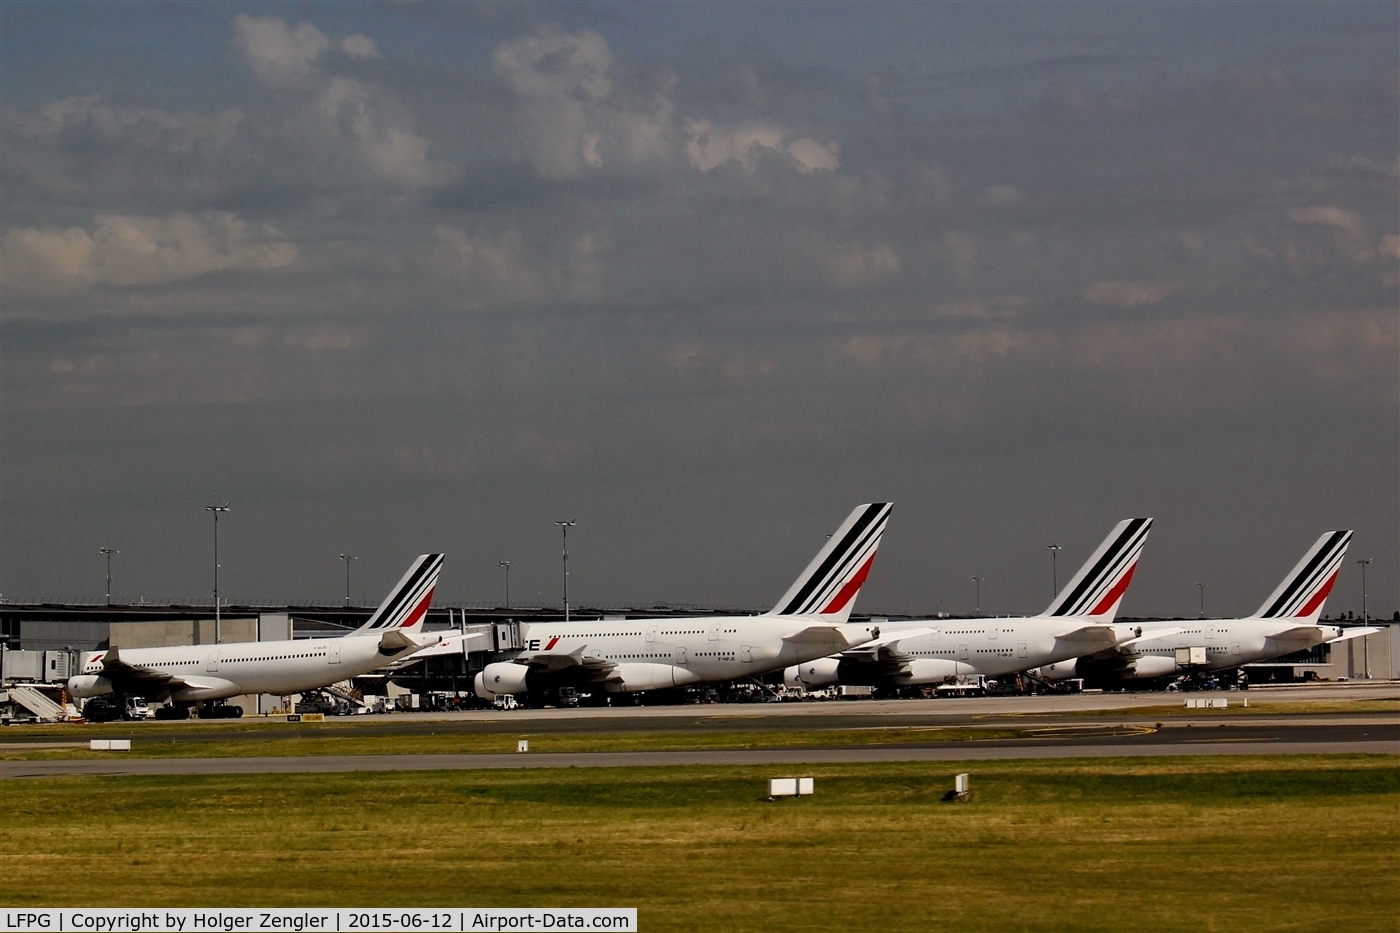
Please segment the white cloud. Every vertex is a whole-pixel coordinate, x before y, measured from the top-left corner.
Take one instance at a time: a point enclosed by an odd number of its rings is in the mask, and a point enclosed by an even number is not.
[[[1367,237],[1365,223],[1358,214],[1335,207],[1320,206],[1296,210],[1290,213],[1290,219],[1297,223],[1326,226],[1336,229],[1356,241],[1364,241]]]
[[[246,60],[260,84],[301,101],[302,112],[292,125],[312,150],[332,160],[336,149],[347,144],[361,166],[372,176],[397,188],[418,189],[444,184],[456,175],[454,167],[433,161],[428,157],[429,140],[415,132],[413,115],[394,99],[365,82],[328,73],[324,67],[325,55],[335,48],[349,58],[377,57],[378,47],[372,38],[357,33],[335,42],[308,22],[292,27],[277,17],[252,18],[241,13],[234,18],[233,48]]]
[[[122,137],[135,138],[148,147],[166,150],[173,154],[184,154],[201,145],[224,147],[231,143],[244,119],[242,112],[236,109],[225,110],[210,117],[190,113],[178,114],[154,108],[126,108],[107,104],[99,94],[47,101],[33,113],[13,112],[8,115],[8,127],[26,136],[55,139],[66,134],[89,132],[108,140]]]
[[[1359,214],[1336,207],[1318,206],[1292,211],[1289,218],[1296,223],[1332,228],[1337,234],[1340,247],[1350,254],[1357,262],[1369,262],[1377,257],[1366,223]]]
[[[297,88],[309,83],[313,75],[315,62],[333,46],[330,38],[312,25],[304,22],[290,28],[283,19],[272,17],[254,18],[241,13],[233,18],[234,47],[249,64],[259,82],[273,89]]]
[[[733,160],[750,170],[763,151],[784,154],[800,172],[835,171],[840,163],[839,145],[799,135],[776,123],[756,121],[721,128],[704,119],[687,119],[683,131],[678,123],[672,98],[676,80],[665,77],[649,93],[619,84],[614,74],[617,65],[604,37],[584,29],[573,34],[552,31],[501,43],[493,57],[494,69],[519,100],[515,120],[524,153],[540,174],[551,179],[574,179],[595,171],[663,167],[687,162],[704,173]]]
[[[96,94],[47,101],[32,111],[6,109],[3,119],[7,169],[23,180],[24,185],[62,193],[93,192],[110,185],[123,195],[181,188],[187,191],[214,191],[238,173],[227,170],[248,123],[242,110],[228,109],[209,116],[150,108],[114,106]]]
[[[1168,286],[1138,281],[1105,281],[1094,284],[1084,291],[1084,295],[1092,303],[1100,306],[1131,307],[1142,305],[1156,305],[1168,296],[1174,289]]]
[[[843,248],[828,259],[827,264],[830,277],[838,287],[849,288],[866,284],[898,274],[902,271],[902,264],[898,254],[891,244],[882,244],[871,247],[853,246]]]
[[[597,100],[607,97],[613,86],[608,73],[614,63],[606,40],[595,32],[583,30],[576,34],[551,33],[504,42],[497,48],[493,59],[496,71],[520,96],[542,98],[582,98]]]
[[[61,230],[21,228],[8,231],[0,242],[0,263],[5,284],[30,292],[59,293],[101,285],[136,286],[174,282],[224,270],[277,269],[296,262],[298,249],[270,226],[255,227],[228,212],[179,213],[158,217],[98,213],[92,231],[77,226]]]
[[[520,99],[515,121],[526,156],[542,176],[553,179],[575,179],[591,171],[667,163],[678,146],[671,94],[675,80],[665,79],[651,94],[636,98],[618,99],[610,72],[615,62],[604,38],[585,29],[576,34],[552,32],[501,43],[492,58],[497,73]]]
[[[686,148],[691,165],[705,173],[732,160],[751,170],[764,150],[788,154],[803,172],[820,170],[835,171],[839,166],[839,146],[834,143],[822,143],[809,138],[789,139],[789,132],[779,125],[769,122],[750,122],[728,127],[718,127],[706,120],[691,120],[686,123],[689,137]]]

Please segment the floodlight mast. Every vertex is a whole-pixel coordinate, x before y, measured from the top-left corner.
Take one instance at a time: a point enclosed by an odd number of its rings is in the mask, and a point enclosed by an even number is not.
[[[1056,543],[1046,546],[1046,550],[1050,551],[1052,555],[1052,599],[1058,595],[1057,568],[1057,552],[1063,548]]]
[[[1200,618],[1202,619],[1206,618],[1206,615],[1204,607],[1204,590],[1210,585],[1199,582],[1195,584],[1198,589],[1200,597]]]
[[[218,586],[218,573],[219,569],[218,554],[218,536],[217,532],[219,514],[231,511],[229,504],[226,502],[223,506],[215,505],[204,507],[204,511],[212,512],[214,520],[214,586],[215,620],[214,641],[216,645],[220,643],[221,637],[221,605]]]
[[[567,539],[567,528],[576,526],[576,521],[557,521],[553,523],[560,527],[563,534],[563,550],[562,554],[563,564],[563,588],[565,619],[567,624],[570,620],[570,608],[568,596],[568,562]]]
[[[350,566],[352,561],[359,558],[343,553],[339,555],[339,559],[345,562],[346,582],[344,604],[347,609],[350,605]]]
[[[1369,626],[1367,599],[1366,578],[1367,566],[1372,562],[1371,558],[1356,560],[1361,567],[1363,590],[1363,626]],[[1371,670],[1369,664],[1369,654],[1368,635],[1362,635],[1364,673],[1367,680],[1371,679]]]
[[[113,554],[119,554],[120,550],[106,547],[103,547],[98,550],[106,556],[106,605],[111,606],[111,558]]]
[[[509,572],[512,562],[507,560],[499,560],[497,566],[505,570],[505,604],[504,608],[510,609],[510,597]]]
[[[971,578],[975,584],[975,614],[980,617],[980,583],[986,579],[980,576],[974,576]]]

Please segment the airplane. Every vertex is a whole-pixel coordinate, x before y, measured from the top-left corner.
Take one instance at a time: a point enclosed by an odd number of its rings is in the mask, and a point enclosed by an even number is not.
[[[513,659],[489,664],[474,678],[475,693],[484,700],[527,694],[543,699],[563,687],[579,688],[594,694],[621,694],[683,687],[755,676],[863,643],[879,635],[877,626],[848,622],[856,597],[870,570],[893,505],[873,502],[855,508],[772,610],[756,616],[555,622],[530,625],[522,634],[524,649]]]
[[[1047,681],[1078,677],[1094,682],[1115,682],[1156,679],[1188,673],[1225,670],[1372,633],[1381,629],[1316,624],[1324,604],[1333,586],[1353,533],[1349,530],[1324,532],[1253,615],[1239,619],[1192,620],[1184,622],[1144,623],[1141,638],[1088,655],[1042,667],[1037,673]]]
[[[825,657],[784,670],[785,685],[813,690],[833,685],[862,685],[885,689],[952,682],[972,675],[1003,676],[1135,640],[1141,633],[1136,627],[1112,623],[1130,583],[1153,520],[1146,517],[1120,521],[1040,616],[1010,618],[932,619],[883,624],[880,639],[833,656]]]
[[[420,555],[366,623],[343,637],[148,648],[112,648],[85,653],[78,674],[67,680],[68,693],[75,698],[113,698],[107,702],[87,703],[84,710],[88,719],[117,718],[125,707],[125,696],[141,696],[151,700],[171,700],[171,705],[157,709],[157,718],[188,719],[191,705],[202,702],[215,718],[238,718],[242,712],[240,706],[214,705],[212,701],[248,694],[289,695],[329,685],[375,670],[439,642],[443,634],[420,632],[444,561],[442,553]]]

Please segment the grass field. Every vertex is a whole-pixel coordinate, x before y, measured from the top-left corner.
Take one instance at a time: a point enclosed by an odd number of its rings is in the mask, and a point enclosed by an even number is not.
[[[289,734],[284,738],[241,738],[237,735],[195,742],[166,739],[134,740],[131,751],[119,753],[123,757],[176,758],[348,755],[515,753],[517,738],[529,739],[532,752],[636,751],[894,745],[1021,738],[1032,736],[1027,730],[926,727],[897,727],[850,730],[814,730],[794,732],[706,732],[556,733],[522,731],[517,733],[462,733],[359,736],[342,732],[310,737]],[[5,749],[0,745],[0,760],[111,759],[112,752],[94,752],[84,747]]]
[[[941,803],[957,765],[919,763],[807,767],[817,778],[816,797],[776,802],[764,801],[764,780],[789,769],[748,767],[16,780],[1,784],[6,801],[0,828],[0,899],[5,905],[168,906],[637,906],[643,930],[1033,930],[1393,930],[1400,903],[1392,862],[1400,846],[1400,773],[1392,756],[982,762],[971,767],[974,797],[966,804]]]

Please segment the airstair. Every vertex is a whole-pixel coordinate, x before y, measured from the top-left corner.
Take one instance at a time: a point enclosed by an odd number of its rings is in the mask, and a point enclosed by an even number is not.
[[[323,692],[345,700],[360,707],[368,708],[368,705],[360,694],[349,687],[347,681],[319,688]]]
[[[11,701],[27,709],[42,721],[62,721],[65,717],[65,711],[63,707],[33,687],[16,685],[9,688],[8,693]]]

